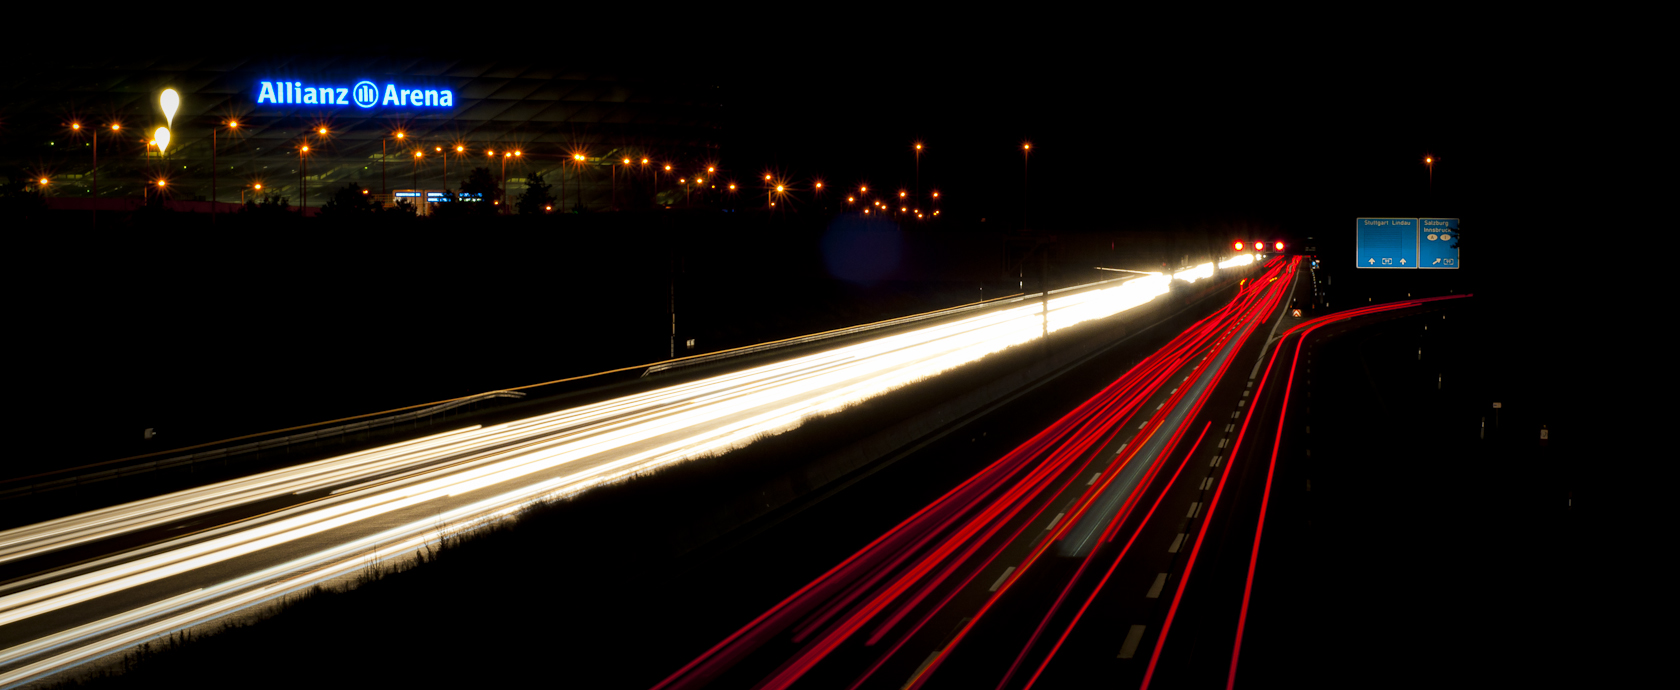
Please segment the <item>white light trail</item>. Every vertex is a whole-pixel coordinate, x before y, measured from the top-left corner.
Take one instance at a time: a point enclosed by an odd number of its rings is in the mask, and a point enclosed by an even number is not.
[[[305,579],[296,588],[323,581],[372,549],[392,553],[419,547],[440,521],[467,523],[511,512],[535,500],[563,496],[677,462],[724,451],[1000,351],[1062,329],[1138,306],[1167,291],[1168,276],[1151,274],[1111,285],[1050,298],[1047,320],[1040,301],[1025,299],[1016,305],[727,374],[485,428],[471,427],[86,513],[0,533],[0,564],[136,531],[163,527],[214,511],[280,496],[340,488],[325,496],[240,522],[12,583],[0,589],[0,628],[35,616],[420,505],[478,491],[493,491],[377,534],[353,538],[283,565],[195,589],[186,602],[169,609],[198,620],[219,615],[227,601],[253,602],[250,588],[288,577]],[[130,628],[163,615],[155,604],[74,628],[102,631]],[[0,669],[42,653],[54,635],[0,652]],[[61,666],[84,658],[85,647],[61,653]],[[1212,275],[1211,264],[1179,272]],[[154,622],[135,630],[164,630]]]
[[[1218,268],[1223,269],[1244,266],[1254,263],[1257,258],[1252,254],[1242,254],[1218,263]]]

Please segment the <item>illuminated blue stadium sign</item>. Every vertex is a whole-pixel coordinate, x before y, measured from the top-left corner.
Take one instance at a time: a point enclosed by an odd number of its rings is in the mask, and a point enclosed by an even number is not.
[[[381,107],[454,107],[453,91],[446,89],[423,89],[399,88],[394,84],[387,83],[382,87],[369,80],[362,80],[349,87],[309,84],[299,81],[259,81],[257,104],[291,105],[354,106],[365,109]]]

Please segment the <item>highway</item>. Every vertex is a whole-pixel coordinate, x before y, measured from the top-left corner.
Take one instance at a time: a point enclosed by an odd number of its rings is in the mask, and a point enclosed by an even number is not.
[[[475,426],[6,531],[0,538],[0,653],[0,686],[28,682],[187,627],[218,619],[436,544],[446,535],[511,514],[534,501],[564,496],[687,459],[720,453],[799,423],[1061,329],[1130,309],[1166,292],[1169,277],[1155,273],[1051,295],[1047,302],[1030,300],[748,369],[491,427]],[[1227,343],[1232,335],[1210,326],[1201,338]],[[1212,275],[1212,265],[1180,272],[1186,280]],[[1178,354],[1176,372],[1196,354],[1187,348]],[[1150,379],[1165,382],[1164,368]]]
[[[1194,528],[1214,512],[1228,464],[1222,462],[1241,435],[1262,358],[1286,317],[1297,282],[1296,260],[1278,258],[1240,290],[1235,299],[1114,379],[1102,391],[671,674],[657,688],[737,687],[1028,687],[1062,673],[1076,673],[1044,686],[1057,688],[1083,677],[1084,648],[1095,646],[1129,659],[1158,645],[1139,646],[1148,628],[1114,627],[1106,610],[1099,625],[1079,625],[1089,612],[1108,607],[1136,570],[1194,552],[1203,541]]]
[[[668,675],[654,687],[860,688],[1201,687],[1260,685],[1345,686],[1348,672],[1367,673],[1383,664],[1405,663],[1409,679],[1436,678],[1405,647],[1375,648],[1343,633],[1392,637],[1387,621],[1356,621],[1332,613],[1342,627],[1318,630],[1298,620],[1301,611],[1380,606],[1361,581],[1416,587],[1417,579],[1355,574],[1332,584],[1354,598],[1327,601],[1295,580],[1314,577],[1293,545],[1278,554],[1268,527],[1282,464],[1294,463],[1293,483],[1300,484],[1314,447],[1355,461],[1359,451],[1344,438],[1327,445],[1313,443],[1311,341],[1321,333],[1340,334],[1391,318],[1446,318],[1437,311],[1471,295],[1419,298],[1297,318],[1288,314],[1292,297],[1309,282],[1297,261],[1277,260],[1228,305],[1114,378],[1096,395]],[[1297,646],[1300,639],[1351,653],[1338,660]],[[1387,494],[1382,488],[1338,487],[1352,501]],[[1286,538],[1301,541],[1299,519],[1285,523]],[[1420,519],[1406,510],[1389,519],[1414,524]],[[1338,529],[1358,544],[1356,526]],[[1360,471],[1380,478],[1386,467]]]

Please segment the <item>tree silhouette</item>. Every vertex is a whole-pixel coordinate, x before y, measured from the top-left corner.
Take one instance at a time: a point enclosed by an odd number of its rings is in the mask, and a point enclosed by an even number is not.
[[[551,185],[545,182],[540,173],[532,172],[526,177],[526,189],[519,199],[517,207],[520,214],[541,214],[546,212],[548,206],[555,200],[550,191]]]
[[[474,169],[469,173],[467,181],[462,184],[461,188],[462,196],[466,198],[465,205],[469,206],[475,215],[492,215],[496,214],[497,206],[493,203],[498,197],[499,190],[496,177],[489,168],[479,167]],[[479,201],[470,201],[476,196]]]
[[[327,219],[340,220],[369,217],[379,212],[380,206],[370,193],[366,192],[358,183],[353,182],[336,192],[332,198],[322,206],[319,216]]]

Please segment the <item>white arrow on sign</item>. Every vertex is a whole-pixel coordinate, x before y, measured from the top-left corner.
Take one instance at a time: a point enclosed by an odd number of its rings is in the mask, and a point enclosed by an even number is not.
[[[1374,265],[1375,264],[1375,260],[1373,259],[1369,259],[1368,262],[1369,263]]]
[[[1436,265],[1440,264],[1441,260],[1440,258],[1436,258],[1432,263],[1432,265]]]
[[[1405,259],[1402,258],[1399,262],[1403,265],[1407,263]]]

